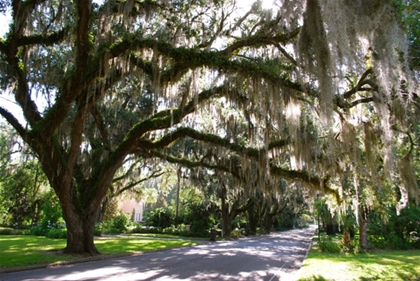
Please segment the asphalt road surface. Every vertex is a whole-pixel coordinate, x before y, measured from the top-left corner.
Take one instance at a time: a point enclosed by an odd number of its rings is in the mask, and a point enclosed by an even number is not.
[[[303,229],[298,229],[261,236],[244,238],[232,241],[221,241],[190,247],[145,253],[111,259],[47,268],[0,274],[0,281],[33,280],[75,280],[79,281],[102,280],[108,281],[153,280],[262,280],[270,281],[279,280],[296,280],[298,271],[307,254],[315,230],[314,226]]]

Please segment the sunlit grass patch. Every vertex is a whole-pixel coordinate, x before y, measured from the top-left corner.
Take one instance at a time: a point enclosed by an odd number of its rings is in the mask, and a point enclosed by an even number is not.
[[[117,238],[95,240],[95,243],[98,249],[102,253],[111,254],[127,253],[131,253],[165,249],[186,246],[194,245],[195,243],[191,241],[187,240],[166,240],[148,239],[132,237],[115,237]]]
[[[373,251],[365,253],[353,254],[334,254],[321,252],[316,244],[314,244],[301,270],[299,280],[303,281],[316,280],[337,280],[335,281],[348,280],[419,280],[420,272],[420,250],[400,251]]]
[[[72,259],[72,257],[67,255],[52,255],[51,252],[57,250],[65,248],[66,241],[61,239],[49,239],[45,237],[31,236],[20,236],[0,235],[0,268],[7,268],[24,266],[38,264],[58,262]]]
[[[129,235],[131,236],[138,237],[149,237],[166,238],[180,238],[180,236],[172,234],[158,233],[133,233]]]
[[[40,236],[28,236],[0,235],[0,269],[10,268],[34,265],[56,263],[75,260],[83,258],[82,256],[65,255],[61,254],[60,250],[64,249],[66,245],[66,239],[52,239]],[[132,253],[166,249],[171,248],[194,245],[194,241],[187,240],[153,239],[147,239],[138,237],[111,236],[95,240],[95,244],[100,252],[107,255],[118,254],[128,254]]]

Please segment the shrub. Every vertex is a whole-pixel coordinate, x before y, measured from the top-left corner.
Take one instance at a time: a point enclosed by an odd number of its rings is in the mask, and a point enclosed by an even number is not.
[[[175,226],[173,225],[169,227],[163,229],[162,232],[163,233],[167,234],[180,235],[184,233],[185,231],[185,225],[181,224],[182,225]]]
[[[43,216],[40,222],[40,223],[46,230],[52,228],[58,228],[65,224],[63,217],[62,216],[62,210],[57,198],[55,194],[51,193],[45,198],[44,199],[45,201],[43,205]],[[47,233],[45,232],[44,236]]]
[[[233,230],[232,230],[230,234],[230,237],[234,237],[237,238],[242,236],[242,232],[243,230],[237,228]]]
[[[296,221],[297,227],[306,227],[313,223],[313,219],[310,215],[306,214],[303,214],[299,217],[298,217]]]
[[[0,227],[0,235],[10,235],[15,234],[15,230],[12,228],[4,227]]]
[[[112,221],[103,221],[101,222],[96,224],[95,229],[95,231],[102,233],[111,233],[111,229]]]
[[[127,215],[121,214],[116,216],[115,216],[112,221],[112,229],[111,229],[113,233],[123,233],[127,231],[128,227],[130,224],[130,220]]]
[[[353,252],[354,248],[354,246],[352,242],[350,237],[350,233],[348,231],[344,231],[342,238],[340,247],[341,247],[342,252],[346,253],[350,253]]]
[[[42,225],[37,225],[30,228],[29,232],[31,235],[40,236],[45,236],[47,233],[49,229],[46,226]]]
[[[152,210],[147,213],[146,222],[147,225],[157,227],[163,229],[171,226],[173,221],[174,221],[174,216],[171,210],[167,208],[157,208],[153,210]]]
[[[188,232],[188,236],[197,237],[208,237],[209,235],[209,223],[205,221],[201,220],[202,221],[194,221],[192,222],[190,231]]]
[[[330,238],[332,237],[327,236],[326,237],[322,237],[320,242],[319,243],[320,250],[323,252],[336,253],[340,253],[341,250],[339,245]]]
[[[94,231],[94,235],[97,236],[101,236],[102,235],[102,231],[101,230],[98,226],[99,225],[96,225]]]
[[[129,227],[131,224],[131,222],[128,216],[123,214],[121,214],[116,216],[111,220],[104,221],[96,224],[94,234],[99,236],[103,233],[110,233],[114,234],[123,233],[127,232]]]
[[[407,207],[400,212],[402,213],[398,216],[395,209],[391,209],[389,212],[389,217],[387,222],[384,222],[380,217],[375,214],[372,214],[368,230],[369,236],[369,241],[373,247],[384,249],[399,249],[420,248],[420,239],[419,235],[420,231],[420,208],[416,207]]]
[[[65,228],[53,228],[48,230],[45,236],[49,238],[67,238],[67,229]]]
[[[26,229],[15,229],[13,234],[18,235],[28,235],[32,234],[30,232],[30,228]]]
[[[211,227],[215,225],[216,221],[213,216],[218,212],[218,207],[213,203],[207,203],[201,202],[199,203],[193,203],[185,204],[187,211],[183,215],[183,220],[185,225],[191,225],[190,231],[184,233],[188,236],[197,237],[209,237],[209,232],[208,232]],[[239,219],[236,223],[240,223]]]
[[[132,223],[132,227],[131,232],[134,233],[142,233],[144,227],[143,227],[141,223],[137,222],[133,222],[135,223]]]
[[[136,222],[135,224],[134,222],[134,226],[131,231],[133,233],[147,233],[148,231],[146,226],[144,226],[140,223]]]

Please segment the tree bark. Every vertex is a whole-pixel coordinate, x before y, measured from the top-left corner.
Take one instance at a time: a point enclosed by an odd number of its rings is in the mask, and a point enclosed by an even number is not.
[[[332,219],[330,222],[329,220],[326,224],[326,233],[327,235],[331,235],[335,234],[335,230],[334,223],[335,223]]]
[[[65,249],[64,248],[64,253],[77,254],[86,254],[95,255],[99,253],[94,243],[94,235],[95,223],[97,216],[97,212],[86,212],[84,215],[80,214],[81,212],[66,204],[63,207],[63,215],[66,222],[67,230],[67,245]]]
[[[272,214],[269,212],[268,211],[264,217],[264,233],[269,234],[271,232],[273,219],[273,214]]]
[[[105,213],[109,203],[109,201],[108,197],[105,197],[102,202],[101,205],[96,221],[98,222],[102,222],[104,221]]]
[[[222,206],[222,225],[223,235],[226,236],[230,236],[230,235],[232,231],[232,222],[235,217],[240,213],[244,212],[249,208],[247,207],[243,209],[238,208],[238,206],[242,196],[242,194],[239,195],[239,194],[235,196],[232,200],[234,202],[227,202],[227,190],[226,186],[222,186],[222,188],[219,197],[220,195]]]
[[[179,209],[180,191],[180,187],[181,171],[181,167],[178,167],[177,172],[177,182],[176,199],[176,207],[175,220],[175,224],[177,227],[179,220]]]
[[[359,219],[359,244],[362,249],[368,249],[370,248],[370,244],[369,244],[367,231],[368,223],[368,214],[369,212],[367,208],[363,206],[362,210],[361,215]]]
[[[256,235],[257,231],[257,227],[259,215],[259,213],[256,206],[255,202],[248,210],[248,217],[249,223],[250,235]]]
[[[222,204],[222,226],[223,236],[229,236],[231,233],[232,228],[231,227],[231,222],[229,212],[229,206],[226,201],[226,199],[224,196],[221,198]]]

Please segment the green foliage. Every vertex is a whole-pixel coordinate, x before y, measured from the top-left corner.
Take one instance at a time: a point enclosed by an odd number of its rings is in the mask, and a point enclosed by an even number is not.
[[[30,228],[29,233],[29,234],[37,236],[46,236],[46,235],[49,230],[49,228],[45,226],[41,225],[37,225],[35,226]]]
[[[103,233],[108,233],[113,234],[124,233],[128,232],[129,228],[132,224],[128,215],[122,214],[120,213],[119,215],[115,216],[110,220],[108,220],[98,223],[95,228],[95,235],[100,235]]]
[[[0,259],[1,271],[5,268],[15,268],[24,266],[69,261],[86,258],[82,255],[56,255],[57,251],[64,248],[66,243],[66,239],[54,239],[42,237],[15,235],[0,235]],[[161,250],[170,248],[186,246],[195,244],[195,242],[187,240],[149,239],[140,239],[137,237],[119,237],[115,236],[104,239],[99,239],[94,242],[98,245],[99,250],[104,256],[114,254],[143,252],[157,250]]]
[[[65,238],[67,234],[67,229],[63,228],[65,224],[62,215],[62,210],[57,197],[54,192],[50,191],[43,196],[39,203],[43,208],[43,210],[41,214],[41,218],[38,224],[34,224],[29,230],[30,235],[51,237],[52,238]]]
[[[59,228],[53,228],[48,230],[45,236],[49,238],[67,238],[67,229],[63,228],[57,229]]]
[[[358,251],[357,244],[358,244],[357,240],[352,240],[348,232],[344,232],[341,236],[341,234],[335,235],[330,235],[322,234],[321,239],[318,243],[319,250],[322,252],[338,254],[339,253],[354,253]]]
[[[294,226],[296,219],[296,214],[294,214],[293,210],[289,209],[285,209],[284,211],[277,216],[278,222],[278,228],[281,229],[292,229]]]
[[[206,204],[202,202],[195,202],[186,205],[187,211],[183,215],[183,222],[187,225],[191,225],[190,236],[199,237],[209,237],[209,230],[215,223],[214,215],[217,211],[217,207],[214,203],[210,203]]]
[[[10,225],[20,228],[37,222],[41,213],[43,208],[42,201],[46,193],[47,183],[46,178],[38,161],[33,159],[26,149],[22,141],[11,128],[0,123],[0,219],[0,224]]]
[[[341,251],[345,253],[352,253],[355,248],[354,245],[351,240],[349,232],[346,229],[343,234],[342,239],[340,245]]]
[[[202,219],[203,220],[194,221],[192,222],[190,231],[189,236],[198,237],[208,237],[209,235],[210,222],[208,220]]]
[[[15,234],[15,230],[13,228],[5,227],[0,227],[0,235],[8,235]]]
[[[324,236],[321,239],[320,243],[319,241],[319,247],[322,252],[335,253],[340,253],[341,249],[338,243],[337,243],[329,236]]]
[[[235,229],[231,231],[230,236],[231,237],[235,237],[237,238],[242,236],[242,234],[243,234],[241,229]]]
[[[380,0],[368,5],[350,5],[336,0],[337,6],[311,5],[301,5],[302,0],[278,5],[280,13],[266,13],[254,8],[249,14],[238,15],[231,1],[170,1],[165,5],[156,5],[155,1],[137,1],[120,9],[125,1],[114,1],[83,5],[63,5],[59,0],[42,7],[29,0],[22,14],[13,18],[7,39],[1,44],[0,75],[25,112],[27,127],[14,125],[34,150],[55,189],[65,191],[80,187],[76,192],[61,195],[64,210],[82,209],[80,217],[70,212],[64,217],[85,222],[86,216],[95,217],[88,209],[101,202],[118,181],[127,188],[133,187],[141,182],[136,169],[128,170],[126,175],[116,175],[115,171],[129,163],[144,159],[140,170],[152,170],[149,159],[160,158],[162,163],[169,161],[193,167],[199,165],[235,174],[255,189],[266,190],[264,185],[276,182],[275,174],[293,181],[299,179],[327,190],[337,179],[329,175],[341,175],[339,169],[352,162],[347,160],[346,149],[357,151],[357,147],[349,147],[356,142],[341,141],[343,133],[325,134],[334,122],[318,122],[319,117],[331,120],[342,117],[343,125],[352,119],[351,107],[374,100],[386,106],[392,102],[388,97],[398,100],[397,93],[387,93],[375,100],[377,79],[381,89],[398,89],[381,81],[395,76],[369,75],[360,78],[356,92],[345,93],[345,81],[341,81],[341,69],[357,70],[365,55],[357,39],[362,37],[378,51],[387,50],[378,62],[384,73],[394,73],[393,47],[399,38],[383,31],[396,29],[391,16],[373,17]],[[15,185],[2,185],[3,189],[13,187],[10,193],[17,196],[0,196],[11,200],[7,209],[10,223],[24,224],[35,216],[35,197],[25,190],[31,181],[20,183],[14,178]],[[187,209],[184,222],[192,225],[191,233],[204,234],[214,221],[214,215],[201,207]],[[169,209],[160,208],[149,212],[147,223],[162,230],[173,225],[173,215]],[[197,143],[206,141],[202,153],[196,149],[191,153],[169,153],[168,147],[187,135]],[[56,208],[59,204],[53,200],[54,205],[44,211],[40,231],[61,225],[61,215]],[[296,115],[305,107],[310,108],[306,124],[307,132],[301,132],[287,112],[292,104]],[[103,226],[110,231],[127,231],[126,220],[119,216]],[[35,100],[36,92],[45,98],[45,114],[41,114],[26,101]],[[293,170],[288,160],[295,156],[306,164],[301,172]],[[365,31],[347,27],[344,23],[356,20],[354,26],[360,27],[366,15],[371,16]],[[279,149],[270,146],[272,139],[288,139],[287,147]],[[381,115],[383,128],[392,128],[394,124],[386,123],[397,115]],[[307,48],[287,50],[297,42],[307,42]],[[223,114],[222,101],[236,114]],[[335,34],[337,25],[334,21],[337,17],[345,27]],[[354,7],[370,7],[362,17]],[[202,122],[206,114],[212,118],[211,126]],[[284,215],[289,219],[285,224],[294,225],[295,217]],[[355,171],[361,170],[365,163],[348,168]],[[10,3],[1,1],[0,12]],[[319,165],[311,165],[311,159],[320,160]],[[307,35],[296,41],[299,32]],[[362,123],[369,123],[371,112]],[[2,117],[11,117],[3,109]],[[386,61],[392,61],[392,66],[387,68]],[[355,44],[349,44],[340,38],[345,38]],[[248,143],[247,147],[242,147],[237,143]],[[330,11],[345,11],[336,15]],[[344,152],[342,156],[331,149]],[[191,130],[186,135],[184,126]],[[129,178],[140,180],[129,182]],[[29,48],[34,52],[24,52]]]
[[[43,211],[43,216],[40,223],[43,226],[47,228],[58,228],[64,224],[64,220],[62,216],[62,210],[57,198],[55,194],[54,193],[50,192],[48,196],[44,199],[46,200]]]
[[[170,234],[179,236],[190,237],[199,237],[195,235],[189,230],[187,230],[187,226],[184,224],[180,224],[176,226],[173,225],[162,230],[162,233],[165,234]],[[152,230],[151,228],[152,232],[157,230],[157,228],[153,229]]]
[[[412,65],[415,69],[420,69],[420,7],[420,2],[413,0],[391,0],[395,6],[401,21],[406,29],[406,31],[410,44],[411,59]]]
[[[102,231],[101,230],[98,226],[99,225],[96,225],[94,231],[94,235],[97,236],[101,236],[102,235]]]
[[[326,202],[326,197],[321,197],[323,198],[316,198],[314,206],[315,207],[314,212],[319,225],[321,226],[323,225],[327,225],[333,223],[333,219],[330,211]]]
[[[174,215],[172,211],[168,208],[160,207],[162,208],[157,208],[148,212],[146,215],[146,223],[147,225],[157,227],[163,229],[171,226],[174,220]]]
[[[308,214],[302,214],[298,219],[297,217],[297,222],[296,222],[298,227],[306,227],[313,223],[313,218]]]
[[[32,173],[33,163],[26,163],[28,164],[16,166],[14,172],[9,173],[6,177],[2,179],[2,187],[0,191],[1,204],[7,208],[7,217],[2,219],[7,223],[20,226],[31,220],[34,215],[34,211],[36,200],[33,190],[34,175]]]
[[[147,228],[142,225],[141,223],[135,222],[134,221],[133,226],[131,230],[132,233],[145,233],[147,229]]]
[[[120,233],[126,232],[128,227],[130,223],[130,220],[128,216],[124,214],[121,214],[117,216],[112,220],[112,228],[115,232]]]
[[[118,206],[118,202],[117,198],[111,198],[113,197],[106,199],[106,207],[104,211],[103,218],[104,221],[110,221],[115,217],[119,215],[120,211]]]
[[[12,148],[11,148],[14,144],[13,140],[14,138],[15,133],[11,128],[11,126],[9,126],[0,121],[0,176],[0,181],[4,179],[4,178],[8,173],[8,169],[6,168],[10,165],[12,152]]]
[[[112,233],[112,220],[108,220],[101,222],[96,225],[95,227],[95,231],[98,233]]]
[[[395,209],[390,209],[389,214],[388,221],[384,222],[376,213],[372,214],[368,230],[370,243],[374,248],[389,249],[404,249],[415,248],[420,249],[420,208],[418,207],[411,206],[402,210],[399,216],[396,213]]]
[[[300,271],[300,281],[329,280],[414,280],[418,280],[420,275],[420,264],[418,261],[420,258],[420,250],[402,251],[374,251],[366,253],[351,254],[335,254],[320,251],[317,244],[314,244],[308,255],[308,257]]]

